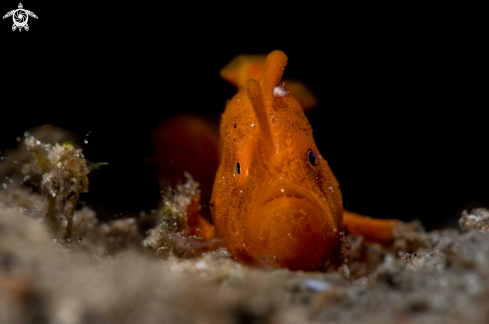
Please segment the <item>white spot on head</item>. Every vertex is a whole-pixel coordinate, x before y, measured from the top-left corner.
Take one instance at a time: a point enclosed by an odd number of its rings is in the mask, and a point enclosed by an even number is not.
[[[282,194],[284,191],[284,189],[281,189]]]
[[[334,191],[333,187],[332,188],[331,186],[327,188],[329,189],[333,192]]]
[[[254,127],[254,124],[251,124],[251,127]]]
[[[286,96],[289,92],[287,89],[286,85],[285,87],[285,82],[282,82],[282,84],[278,86],[274,87],[273,92],[273,96],[276,98],[282,98]]]

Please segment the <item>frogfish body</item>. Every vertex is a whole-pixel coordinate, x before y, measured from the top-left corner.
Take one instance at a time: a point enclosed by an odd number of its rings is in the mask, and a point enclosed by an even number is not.
[[[342,198],[338,182],[316,146],[311,127],[302,108],[294,97],[289,94],[286,84],[282,83],[282,77],[287,61],[286,54],[277,50],[268,54],[263,71],[258,80],[252,79],[232,98],[222,115],[220,130],[221,159],[214,183],[210,205],[216,236],[222,239],[234,258],[243,263],[295,269],[316,270],[323,266],[338,245],[343,216]]]

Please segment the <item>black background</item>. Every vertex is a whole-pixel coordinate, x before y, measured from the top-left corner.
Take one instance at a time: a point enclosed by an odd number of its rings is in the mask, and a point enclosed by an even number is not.
[[[29,18],[30,31],[11,32],[12,18],[0,20],[1,65],[0,150],[16,146],[16,137],[31,127],[51,123],[74,132],[83,144],[86,159],[111,165],[90,174],[90,192],[80,199],[96,209],[100,217],[119,217],[155,207],[159,194],[153,168],[147,161],[152,154],[151,132],[158,123],[177,112],[193,112],[218,120],[226,100],[234,94],[234,88],[219,78],[218,71],[235,55],[245,53],[266,53],[280,48],[290,57],[285,76],[302,80],[309,85],[319,99],[319,105],[308,114],[320,152],[328,161],[341,185],[346,209],[381,218],[421,219],[428,228],[453,223],[464,208],[489,205],[487,145],[487,70],[483,67],[488,55],[483,50],[487,41],[478,8],[353,7],[349,8],[317,7],[302,2],[290,7],[278,2],[267,5],[241,2],[235,6],[185,3],[180,7],[159,2],[95,3],[45,3],[30,1],[23,2],[24,8],[33,11],[40,19]],[[3,1],[0,7],[2,16],[19,5],[12,1]]]

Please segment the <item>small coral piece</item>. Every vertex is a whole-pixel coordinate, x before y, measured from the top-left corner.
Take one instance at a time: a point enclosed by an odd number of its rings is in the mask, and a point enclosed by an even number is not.
[[[157,258],[165,258],[172,255],[185,256],[190,255],[190,251],[201,244],[198,237],[187,237],[189,232],[186,208],[192,201],[192,197],[200,193],[199,184],[192,178],[190,174],[186,173],[187,181],[183,184],[177,184],[175,190],[171,189],[163,192],[162,202],[158,210],[155,212],[157,220],[157,225],[148,231],[148,235],[142,244],[146,249],[156,251]]]
[[[464,231],[477,230],[481,232],[489,232],[489,210],[483,208],[479,208],[472,210],[470,214],[469,214],[464,210],[461,217],[459,221],[460,228]]]
[[[44,196],[48,199],[48,212],[46,216],[46,220],[52,231],[53,236],[57,237],[62,231],[65,239],[69,242],[73,229],[73,214],[80,195],[88,191],[88,168],[81,149],[76,149],[73,145],[68,143],[62,144],[45,144],[38,140],[26,131],[24,143],[29,151],[33,152],[35,157],[34,162],[29,165],[31,170],[40,170],[42,174],[42,179],[41,183]],[[64,229],[59,228],[61,224],[60,220],[66,220],[66,225]],[[37,165],[37,168],[31,164]]]

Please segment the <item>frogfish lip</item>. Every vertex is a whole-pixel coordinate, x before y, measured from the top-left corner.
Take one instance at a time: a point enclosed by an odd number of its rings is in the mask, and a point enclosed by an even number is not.
[[[326,261],[336,246],[338,241],[336,227],[331,214],[314,192],[288,181],[275,181],[268,188],[253,211],[250,221],[250,228],[253,232],[253,240],[251,236],[246,245],[247,254],[258,263],[265,263],[272,266],[285,267],[296,270],[318,270]]]
[[[271,214],[269,213],[282,214],[285,218],[295,212],[297,215],[292,218],[296,219],[298,215],[302,221],[314,224],[318,227],[323,227],[323,224],[328,217],[327,212],[324,205],[314,192],[288,180],[284,180],[280,179],[275,181],[271,184],[263,195],[258,201],[257,208],[253,211],[257,214]]]
[[[293,198],[306,201],[313,199],[312,193],[308,190],[288,181],[274,181],[270,187],[267,190],[265,194],[261,199],[261,206],[265,205],[274,201],[275,200],[285,198]]]

